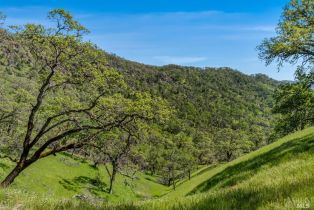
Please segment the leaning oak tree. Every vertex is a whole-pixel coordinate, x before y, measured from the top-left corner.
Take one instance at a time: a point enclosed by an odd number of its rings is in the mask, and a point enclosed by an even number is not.
[[[128,124],[142,113],[135,113],[133,109],[117,104],[108,108],[115,96],[124,97],[130,102],[135,100],[127,95],[128,91],[121,75],[115,70],[108,68],[103,52],[90,43],[82,41],[82,36],[89,31],[72,18],[70,14],[60,9],[50,11],[48,18],[57,25],[53,28],[47,28],[41,25],[28,24],[22,27],[16,27],[9,32],[7,41],[14,41],[16,46],[20,46],[29,59],[25,59],[10,55],[11,51],[0,50],[0,58],[10,57],[15,59],[9,61],[15,63],[18,68],[22,66],[21,71],[28,69],[25,76],[33,86],[20,90],[23,94],[23,112],[20,112],[18,130],[22,130],[23,135],[19,141],[19,155],[16,159],[16,166],[2,182],[1,187],[8,187],[22,171],[38,160],[53,154],[82,146],[100,132]],[[6,41],[1,39],[1,45]]]

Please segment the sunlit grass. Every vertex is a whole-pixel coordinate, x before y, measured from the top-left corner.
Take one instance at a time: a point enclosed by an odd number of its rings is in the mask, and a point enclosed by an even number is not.
[[[119,202],[115,204],[107,204],[103,202],[83,202],[70,198],[61,200],[57,197],[31,194],[15,190],[17,189],[30,189],[25,186],[24,188],[20,185],[24,178],[22,177],[13,188],[6,190],[0,190],[0,199],[3,206],[11,208],[18,205],[22,205],[23,209],[118,209],[161,210],[165,209],[180,210],[231,209],[293,209],[302,208],[314,209],[314,128],[309,128],[303,131],[293,134],[281,139],[276,142],[261,149],[241,157],[229,163],[219,165],[208,169],[204,168],[200,169],[190,181],[185,181],[180,184],[174,192],[169,192],[169,189],[156,183],[146,188],[145,184],[150,183],[146,178],[147,175],[141,175],[139,191],[146,193],[156,192],[156,196],[158,194],[168,193],[163,197],[155,200],[139,201],[130,197],[129,202]],[[78,170],[76,175],[82,174]],[[55,181],[51,181],[51,185]]]
[[[69,199],[74,200],[73,197],[83,195],[88,197],[98,202],[124,202],[137,200],[148,199],[160,196],[166,193],[169,188],[154,181],[154,177],[150,177],[142,173],[137,173],[136,178],[132,180],[121,175],[117,175],[116,181],[114,184],[114,191],[113,195],[108,194],[108,187],[109,179],[107,173],[103,167],[99,167],[98,169],[93,168],[89,163],[63,155],[58,155],[55,157],[49,157],[39,161],[25,170],[15,181],[11,187],[14,190],[19,190],[29,193],[33,193],[41,197],[45,197],[57,199]],[[0,160],[0,179],[3,179],[13,166],[14,165],[7,160]]]

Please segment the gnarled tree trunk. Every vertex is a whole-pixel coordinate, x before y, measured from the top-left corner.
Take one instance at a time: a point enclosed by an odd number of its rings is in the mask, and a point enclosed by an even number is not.
[[[26,168],[27,168],[28,164],[27,166],[26,164],[22,162],[18,162],[16,166],[7,176],[1,183],[0,185],[2,188],[6,188],[7,187],[11,184],[12,184],[16,177]]]

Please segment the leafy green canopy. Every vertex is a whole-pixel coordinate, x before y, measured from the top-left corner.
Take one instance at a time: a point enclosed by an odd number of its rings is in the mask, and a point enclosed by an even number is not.
[[[271,62],[275,61],[281,66],[285,62],[294,63],[298,62],[302,62],[302,64],[308,63],[312,65],[314,61],[314,0],[291,0],[284,10],[282,17],[282,19],[278,25],[277,30],[277,36],[273,38],[265,39],[263,43],[259,46],[260,54],[260,58],[266,61],[266,64],[270,64]]]
[[[276,126],[277,132],[284,134],[297,130],[302,129],[309,124],[313,124],[314,112],[314,95],[313,91],[314,77],[314,0],[291,0],[290,2],[284,10],[281,20],[277,28],[277,36],[273,38],[264,40],[264,42],[258,47],[260,51],[260,58],[265,60],[266,64],[276,61],[279,67],[281,66],[286,62],[294,64],[298,64],[295,74],[296,78],[296,83],[283,85],[276,91],[275,98],[275,106],[273,111],[282,115]]]
[[[17,161],[17,165],[1,185],[5,186],[10,184],[21,171],[39,159],[58,152],[83,146],[87,141],[91,141],[97,133],[111,130],[116,127],[123,127],[137,120],[162,120],[170,115],[167,103],[157,97],[153,98],[148,94],[132,91],[124,81],[123,76],[115,70],[107,66],[106,60],[103,52],[91,43],[82,41],[82,36],[89,31],[72,18],[70,14],[61,9],[50,11],[48,18],[55,23],[55,28],[47,28],[41,25],[30,24],[20,27],[12,27],[11,31],[1,29],[1,49],[0,53],[1,75],[1,100],[6,103],[0,103],[0,116],[3,122],[0,130],[2,134],[0,140],[9,148],[2,148],[6,152],[10,152],[10,158]]]

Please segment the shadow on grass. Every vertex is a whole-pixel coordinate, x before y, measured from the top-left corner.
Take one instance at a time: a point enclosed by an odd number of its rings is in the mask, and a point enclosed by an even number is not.
[[[191,195],[200,192],[205,192],[219,185],[221,187],[230,187],[235,185],[243,180],[245,180],[253,176],[262,166],[266,165],[273,166],[278,164],[284,160],[293,158],[295,155],[309,151],[312,148],[314,148],[314,134],[310,134],[301,138],[296,139],[283,144],[282,145],[271,150],[256,157],[250,159],[228,167],[224,170],[198,186],[192,191],[187,195]]]
[[[75,155],[76,154],[72,154],[67,152],[62,152],[59,154],[62,154],[64,156],[69,157],[69,158],[84,164],[85,163],[86,163],[88,162],[84,159],[80,157]]]
[[[158,183],[155,179],[156,178],[150,177],[145,177],[146,180],[153,182]]]
[[[88,164],[88,165],[91,169],[98,170],[99,170],[99,168],[93,164],[91,163],[90,163],[83,158],[67,152],[61,152],[63,153],[59,153],[62,154],[64,156],[69,158],[69,160],[73,160],[78,162],[79,163],[84,164]]]
[[[0,162],[0,168],[3,168],[4,170],[10,168],[9,166],[5,164]]]
[[[192,175],[191,178],[198,176],[208,171],[213,169],[214,168],[218,166],[217,164],[213,164],[211,165],[210,165],[207,167]]]
[[[78,192],[83,189],[87,189],[93,194],[98,196],[105,192],[107,192],[106,188],[107,186],[105,183],[98,179],[94,179],[89,177],[84,176],[80,176],[70,180],[61,178],[63,179],[60,181],[59,182],[64,188],[71,191]]]
[[[299,180],[295,182],[287,184],[287,183],[271,186],[266,186],[262,188],[236,189],[230,189],[216,194],[212,194],[194,202],[192,202],[193,204],[188,207],[183,209],[190,210],[202,210],[231,209],[252,210],[259,209],[263,206],[263,209],[297,209],[298,200],[308,200],[310,205],[313,203],[310,199],[314,189],[311,189],[311,185],[314,181],[314,177],[310,177],[309,179],[305,179]],[[291,196],[297,192],[304,192],[308,192],[301,198]],[[177,208],[172,209],[181,209],[181,207]]]

